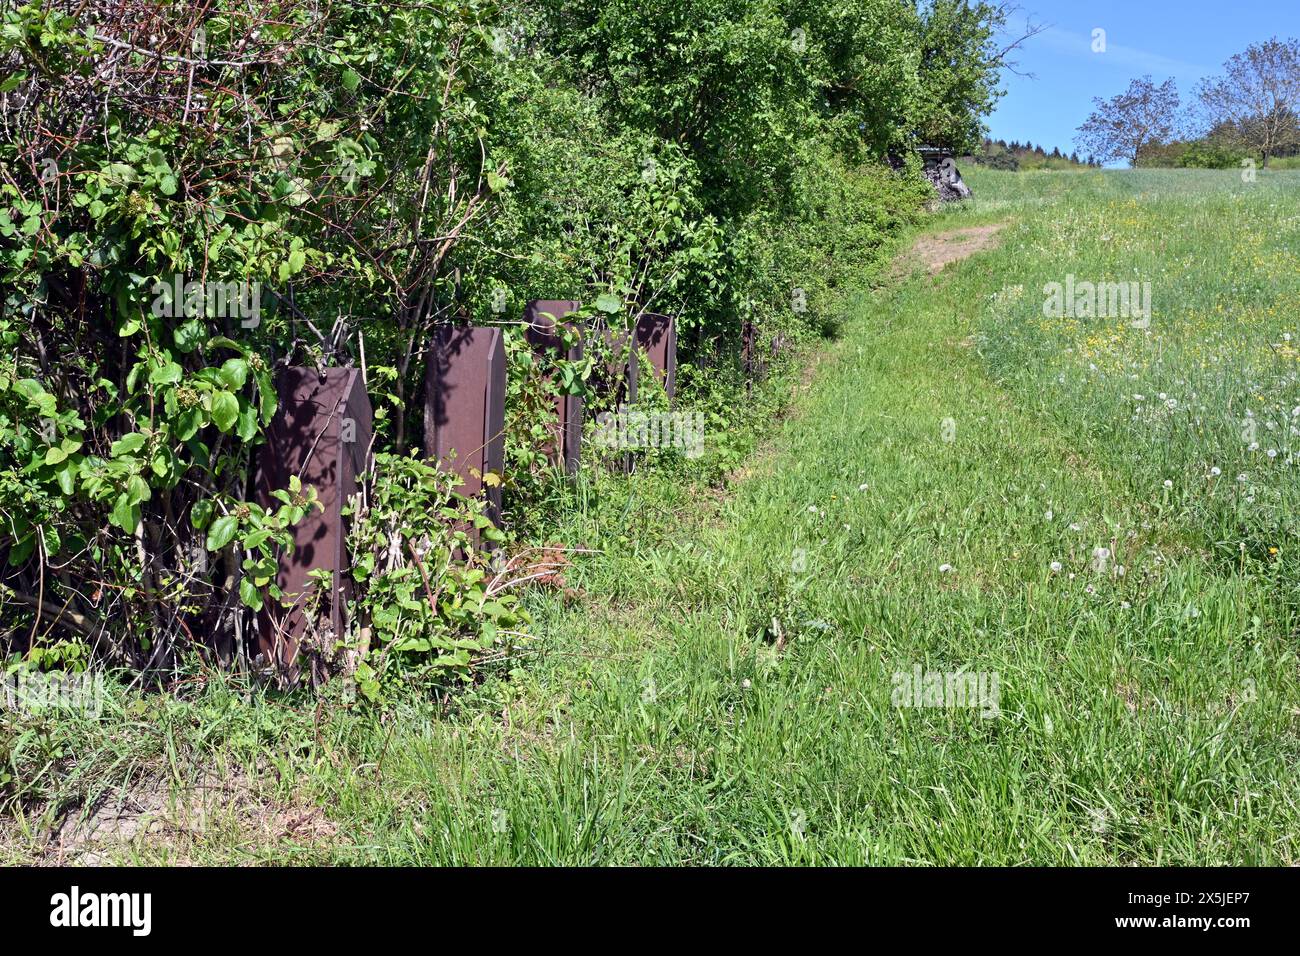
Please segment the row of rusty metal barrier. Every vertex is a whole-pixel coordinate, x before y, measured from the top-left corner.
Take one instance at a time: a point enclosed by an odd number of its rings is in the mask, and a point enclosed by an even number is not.
[[[373,412],[359,369],[288,367],[276,376],[279,406],[259,454],[255,478],[256,501],[266,508],[273,505],[272,491],[288,488],[291,476],[298,476],[304,487],[314,486],[321,508],[308,514],[293,530],[294,550],[281,556],[277,582],[288,604],[267,603],[259,618],[256,650],[291,674],[309,624],[329,645],[345,633],[350,594],[344,508],[358,491],[372,459]],[[483,475],[503,473],[506,382],[506,359],[502,329],[494,326],[439,326],[428,346],[425,377],[424,454],[441,468],[460,476],[459,494],[485,500],[488,516],[499,525],[502,517],[501,485],[484,481]],[[644,313],[629,332],[603,332],[607,362],[597,370],[594,386],[619,404],[635,404],[642,355],[672,400],[676,382],[676,323],[672,316]],[[536,355],[545,359],[564,356],[563,318],[582,306],[573,300],[534,300],[525,307],[526,337]],[[583,396],[559,394],[550,452],[555,464],[574,474],[581,455]],[[316,595],[311,574],[320,568],[332,573],[331,593]],[[582,359],[584,333],[579,329],[566,358],[576,361]]]

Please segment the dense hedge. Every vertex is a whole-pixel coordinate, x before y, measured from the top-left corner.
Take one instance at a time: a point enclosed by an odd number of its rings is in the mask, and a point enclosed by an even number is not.
[[[516,319],[528,298],[581,297],[617,325],[648,309],[680,316],[683,377],[705,402],[739,386],[738,342],[746,325],[764,345],[826,331],[843,285],[870,272],[889,233],[918,209],[927,188],[918,175],[891,172],[881,160],[923,141],[960,150],[974,145],[995,94],[997,9],[957,0],[544,0],[309,3],[302,0],[43,0],[4,4],[0,67],[0,641],[44,666],[96,656],[140,669],[179,668],[200,635],[247,632],[253,609],[276,596],[269,580],[287,528],[311,505],[309,488],[265,511],[250,500],[250,458],[276,406],[270,377],[278,363],[366,364],[385,467],[375,499],[391,506],[387,530],[363,521],[362,534],[402,536],[401,521],[463,506],[430,473],[400,464],[417,443],[421,348],[437,322]],[[445,613],[415,608],[401,546],[369,596],[412,654],[483,648],[515,620],[493,596],[472,572],[441,570],[459,603]],[[517,418],[511,425],[512,501],[527,507],[537,421]],[[543,409],[525,351],[512,339],[512,397],[520,408]],[[224,296],[186,299],[186,280]]]

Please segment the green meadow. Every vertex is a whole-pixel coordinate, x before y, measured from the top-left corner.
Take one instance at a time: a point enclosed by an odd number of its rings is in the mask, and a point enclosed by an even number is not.
[[[115,690],[100,721],[36,721],[1,756],[17,796],[0,833],[0,859],[13,860],[240,863],[515,864],[1293,865],[1300,862],[1297,467],[1300,433],[1300,171],[1262,171],[1248,184],[1237,171],[969,172],[976,199],[933,216],[902,243],[893,274],[864,277],[836,339],[806,356],[806,373],[787,382],[790,402],[726,481],[707,481],[710,437],[699,462],[671,459],[628,478],[587,472],[554,539],[576,549],[561,588],[526,590],[533,636],[470,687],[377,710],[306,697],[275,698],[216,680],[170,697]],[[1045,286],[1069,281],[1150,283],[1150,315],[1045,315]],[[915,239],[1001,223],[993,245],[932,275],[907,256]]]

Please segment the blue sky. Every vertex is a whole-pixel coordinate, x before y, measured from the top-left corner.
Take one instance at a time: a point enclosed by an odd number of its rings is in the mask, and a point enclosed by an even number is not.
[[[1003,86],[1007,92],[988,121],[990,136],[1073,151],[1075,131],[1091,112],[1093,96],[1107,98],[1124,90],[1132,79],[1149,73],[1157,83],[1173,76],[1186,105],[1199,79],[1218,72],[1224,61],[1250,44],[1270,37],[1300,37],[1300,0],[1018,0],[1023,6],[1008,28],[1023,27],[1026,14],[1037,24],[1051,24],[1050,30],[1029,40],[1016,57],[1018,70],[1035,74],[1033,80],[1004,71]],[[1097,27],[1106,31],[1106,53],[1092,53],[1092,34]]]

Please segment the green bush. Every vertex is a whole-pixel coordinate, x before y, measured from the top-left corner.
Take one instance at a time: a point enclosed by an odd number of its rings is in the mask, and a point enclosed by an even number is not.
[[[406,681],[447,680],[466,674],[472,662],[506,642],[514,630],[527,621],[513,594],[504,593],[511,583],[504,571],[494,570],[480,544],[502,543],[504,536],[485,515],[482,501],[467,501],[455,493],[456,479],[418,458],[379,453],[376,457],[368,496],[355,509],[348,544],[353,557],[354,599],[360,614],[356,645],[345,649],[356,662],[350,667],[363,694],[374,698],[390,673]]]
[[[1226,146],[1201,140],[1190,143],[1187,148],[1177,160],[1176,165],[1181,168],[1225,169],[1239,167],[1246,154]]]

